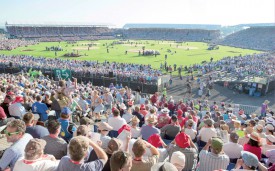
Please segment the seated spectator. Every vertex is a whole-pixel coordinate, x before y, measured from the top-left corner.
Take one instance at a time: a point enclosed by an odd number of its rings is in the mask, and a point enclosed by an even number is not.
[[[28,133],[34,137],[32,138],[38,138],[40,139],[42,137],[49,135],[49,134],[48,130],[44,127],[39,125],[35,125],[35,118],[34,114],[30,113],[28,113],[23,116],[23,122],[24,120],[26,127],[26,131],[24,132]]]
[[[144,104],[141,104],[140,109],[140,113],[145,117],[148,113],[148,111],[146,109]]]
[[[46,136],[42,137],[42,139],[46,141],[46,145],[44,149],[44,153],[53,155],[57,160],[60,160],[63,156],[67,155],[67,144],[65,140],[57,136],[60,134],[61,128],[60,122],[59,122],[56,120],[52,120],[48,122],[47,128],[50,134]]]
[[[269,124],[268,123],[265,127],[266,131],[266,135],[273,135],[274,127],[273,125]]]
[[[253,132],[253,128],[249,127],[247,127],[244,132],[244,137],[240,138],[238,142],[238,144],[242,145],[243,147],[245,143],[246,144],[247,144],[250,138],[249,139],[249,135]]]
[[[275,136],[271,135],[267,135],[266,138],[266,144],[262,146],[262,154],[265,155],[267,154],[265,153],[269,150],[275,150],[275,144],[274,146],[275,140]]]
[[[5,113],[8,118],[12,116],[10,114],[9,111],[9,107],[13,101],[14,100],[12,95],[9,95],[7,94],[4,99],[3,103],[1,103],[1,107],[3,108]]]
[[[234,169],[231,171],[244,170],[256,170],[258,166],[259,161],[256,155],[252,153],[244,151],[241,152],[241,157],[243,158],[239,159],[238,160],[236,164],[235,169]],[[242,166],[242,169],[241,168]]]
[[[199,155],[199,159],[200,159],[198,170],[201,171],[210,171],[223,169],[226,170],[226,169],[229,164],[229,157],[225,154],[223,152],[223,141],[219,138],[211,138],[207,143],[202,150]],[[209,153],[209,148],[211,145],[211,150]]]
[[[107,149],[105,151],[108,157],[108,159],[102,170],[103,171],[109,171],[111,169],[110,162],[111,157],[114,152],[120,150],[122,145],[121,141],[120,140],[116,138],[113,138],[109,141]]]
[[[230,135],[230,140],[229,142],[224,144],[223,147],[224,153],[227,154],[230,159],[230,163],[236,163],[238,158],[240,158],[241,154],[241,151],[243,151],[243,146],[242,146],[238,144],[237,144],[239,137],[235,132],[232,132]]]
[[[198,137],[199,143],[198,142],[199,147],[201,147],[205,146],[205,145],[212,137],[216,137],[217,136],[217,132],[215,128],[213,127],[214,121],[211,119],[208,119],[204,120],[204,122],[205,126],[199,131]]]
[[[29,171],[55,171],[58,165],[59,161],[56,161],[55,157],[51,155],[44,155],[44,153],[43,151],[45,147],[46,143],[46,141],[41,139],[38,139],[34,138],[36,139],[31,139],[28,143],[25,148],[25,155],[23,159],[18,160],[15,164],[13,171],[20,171],[24,170]]]
[[[178,171],[180,171],[184,170],[185,166],[185,160],[186,160],[185,156],[182,152],[178,151],[176,153],[175,151],[172,155],[170,162],[176,167]]]
[[[70,140],[69,147],[68,145],[69,156],[66,156],[62,157],[58,166],[57,171],[65,171],[63,170],[70,171],[82,171],[91,170],[93,171],[102,170],[108,159],[108,158],[105,152],[96,144],[86,137],[81,136],[77,136]],[[90,145],[91,146],[95,152],[98,158],[99,159],[91,162],[85,163],[84,162],[84,157],[88,155],[88,151]]]
[[[110,132],[110,136],[113,137],[117,137],[118,135],[117,131],[124,125],[127,124],[125,120],[126,119],[121,118],[120,114],[118,109],[115,109],[113,112],[113,117],[110,117],[108,120],[108,124],[113,128],[112,131],[112,132]],[[111,133],[113,133],[113,135],[111,135]]]
[[[76,127],[71,121],[70,123],[71,111],[68,107],[64,107],[61,112],[61,118],[58,119],[59,123],[60,121],[61,126],[61,130],[60,135],[65,141],[69,142],[70,140],[73,136],[73,132],[75,132],[77,128]]]
[[[160,129],[161,133],[163,139],[170,140],[174,140],[175,136],[179,133],[181,129],[179,123],[178,125],[178,120],[176,115],[172,115],[171,120],[171,124],[166,125]]]
[[[187,126],[188,127],[184,128],[184,133],[185,133],[189,136],[191,136],[189,137],[193,140],[191,141],[195,141],[197,133],[197,131],[196,130],[192,128],[194,123],[195,122],[191,119],[190,118],[187,122]]]
[[[182,152],[185,156],[185,170],[193,170],[196,168],[197,162],[198,153],[197,148],[188,135],[183,132],[179,134],[178,134],[175,139],[171,144],[167,151],[168,151],[169,159],[170,163],[171,161],[172,155],[173,153],[178,151]]]
[[[113,153],[110,159],[110,165],[111,171],[130,171],[132,167],[132,158],[130,154],[126,152],[122,151],[117,151]]]
[[[12,145],[8,148],[5,151],[1,159],[0,160],[0,170],[4,170],[8,168],[10,168],[12,171],[17,160],[21,157],[23,157],[25,148],[30,139],[34,138],[29,134],[25,133],[26,129],[25,123],[21,120],[17,119],[14,120],[10,121],[7,125],[5,132],[7,140],[8,143],[12,143]]]
[[[158,171],[162,170],[167,171],[165,170],[174,171],[178,171],[178,170],[172,163],[168,162],[158,162],[160,163],[156,163],[156,164],[152,166],[151,171]]]
[[[110,140],[111,140],[111,137],[108,136],[110,130],[111,131],[113,129],[108,123],[104,122],[100,122],[98,126],[98,131],[101,135],[100,139],[102,142],[102,146],[100,146],[104,149],[106,149]]]
[[[140,120],[139,127],[143,127],[142,126],[144,122],[144,117],[140,112],[140,108],[137,106],[136,105],[134,112],[131,114],[135,116]]]
[[[155,126],[160,129],[161,128],[170,123],[170,119],[171,119],[169,115],[169,111],[170,112],[167,108],[165,108],[161,110],[161,113],[158,117],[158,124]]]
[[[3,108],[0,106],[0,126],[6,125],[10,120],[11,119],[8,119]]]
[[[252,132],[249,137],[249,140],[247,144],[244,144],[244,151],[246,151],[250,152],[254,154],[258,157],[259,160],[261,160],[262,149],[261,148],[261,139],[258,133],[254,132]]]
[[[133,146],[132,150],[134,154],[134,158],[132,161],[132,166],[131,171],[150,171],[152,166],[157,163],[159,157],[159,153],[157,149],[149,143],[143,140],[139,139],[133,144]],[[146,150],[146,148],[149,148],[151,152],[152,156],[148,157],[148,159],[143,159],[143,155],[145,154]]]
[[[136,116],[133,116],[131,120],[131,124],[132,122],[131,127],[131,134],[132,138],[137,138],[141,136],[141,130],[139,126],[138,128],[138,125],[140,121]]]
[[[19,96],[18,95],[9,107],[8,106],[9,113],[11,117],[15,117],[16,119],[20,119],[18,118],[22,119],[24,114],[26,113],[26,111],[22,104],[24,102],[23,97]]]
[[[142,139],[146,140],[147,141],[150,136],[154,134],[160,134],[160,130],[154,126],[157,122],[157,120],[156,116],[153,115],[151,116],[147,119],[148,125],[144,125],[141,129],[141,133]]]
[[[44,122],[48,119],[48,115],[49,111],[47,105],[44,103],[42,103],[42,99],[41,95],[37,95],[36,97],[36,101],[37,102],[33,103],[32,108],[32,112],[35,114],[39,114],[40,118],[39,121],[43,121]]]

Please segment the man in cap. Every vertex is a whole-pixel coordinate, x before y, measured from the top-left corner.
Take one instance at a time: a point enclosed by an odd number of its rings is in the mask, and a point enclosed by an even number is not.
[[[226,170],[226,169],[229,164],[229,158],[223,151],[223,143],[222,139],[218,138],[211,138],[207,143],[202,150],[199,155],[200,160],[199,167],[198,169],[201,171],[209,171],[222,169]],[[211,151],[209,153],[209,147],[211,147]]]
[[[143,140],[139,139],[133,144],[132,150],[134,154],[134,158],[132,161],[132,167],[131,171],[150,170],[153,165],[157,163],[159,156],[159,151],[153,146],[149,143]],[[149,148],[151,152],[152,156],[147,159],[148,160],[143,159],[143,155],[145,154],[146,150],[146,148]]]
[[[65,156],[61,159],[57,169],[57,171],[65,171],[63,170],[70,171],[78,171],[91,170],[93,171],[102,170],[104,166],[108,159],[108,158],[105,152],[95,143],[88,138],[82,136],[78,136],[71,139],[69,144],[68,146],[69,156]],[[84,163],[84,158],[88,155],[89,151],[89,146],[91,146],[95,152],[98,158],[97,160],[90,162]]]
[[[74,125],[71,121],[70,123],[71,112],[72,113],[70,109],[68,107],[64,107],[61,112],[61,117],[57,120],[60,122],[61,126],[61,131],[60,135],[65,141],[69,142],[70,140],[73,136],[73,132],[75,132],[77,128],[76,129],[75,123]]]
[[[161,110],[161,113],[158,117],[158,123],[156,127],[160,129],[161,128],[170,123],[170,119],[171,119],[169,115],[169,111],[170,112],[168,108],[165,108]]]
[[[102,146],[100,146],[104,149],[106,149],[110,140],[111,140],[111,137],[108,136],[110,130],[111,131],[113,129],[108,123],[104,122],[100,122],[98,126],[98,131],[101,135],[100,139],[102,142]]]
[[[59,161],[56,161],[55,157],[52,155],[44,155],[44,150],[46,143],[46,141],[45,140],[34,138],[36,139],[31,139],[28,143],[25,148],[25,154],[24,158],[17,161],[13,170],[14,171],[19,171],[23,170],[30,171],[46,171],[44,170],[51,171],[55,171],[58,165]]]
[[[7,140],[8,143],[12,143],[12,145],[8,148],[5,151],[1,159],[0,160],[0,170],[4,170],[8,168],[9,166],[12,171],[16,161],[21,157],[23,157],[24,153],[24,150],[29,140],[33,138],[30,134],[25,133],[26,128],[25,124],[22,120],[16,119],[11,121],[7,124],[7,127],[5,131],[5,132]]]
[[[154,134],[160,134],[160,130],[159,129],[155,127],[156,122],[157,124],[157,119],[155,115],[150,115],[152,116],[148,117],[147,122],[149,124],[142,126],[141,131],[141,133],[142,139],[147,140],[148,140],[149,137]]]
[[[183,132],[181,132],[176,136],[174,141],[173,141],[168,149],[169,161],[171,161],[171,158],[173,153],[178,151],[182,152],[185,156],[185,170],[193,170],[196,168],[197,162],[198,153],[197,148],[188,135]]]
[[[224,153],[227,154],[230,159],[230,163],[236,163],[237,159],[240,158],[241,154],[242,149],[243,151],[243,146],[242,146],[239,144],[238,143],[239,136],[238,135],[236,132],[232,132],[231,134],[230,132],[230,140],[229,142],[224,144],[223,147]]]
[[[204,147],[207,142],[213,137],[216,137],[217,136],[217,132],[215,128],[213,127],[214,121],[211,119],[205,119],[204,122],[204,127],[200,130],[198,135],[199,145],[200,148]]]
[[[44,137],[41,138],[46,141],[46,145],[44,149],[44,153],[53,155],[57,160],[60,160],[63,156],[67,155],[67,143],[64,139],[59,137],[59,135],[61,131],[61,123],[56,120],[52,120],[48,122],[47,128],[50,134]]]

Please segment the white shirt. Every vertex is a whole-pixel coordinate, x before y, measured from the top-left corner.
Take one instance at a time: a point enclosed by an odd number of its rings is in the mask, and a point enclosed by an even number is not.
[[[223,151],[228,155],[230,159],[233,159],[240,158],[241,154],[242,149],[243,151],[243,146],[242,146],[239,144],[231,142],[227,142],[229,143],[225,143],[223,146]]]
[[[198,136],[202,137],[201,138],[201,141],[208,142],[209,139],[213,137],[216,137],[217,135],[217,130],[216,132],[215,128],[209,128],[203,127],[200,131]]]
[[[42,158],[32,161],[34,160],[30,161],[34,163],[26,164],[24,161],[24,159],[19,159],[15,164],[13,171],[46,171],[55,171],[59,163],[59,160],[55,161],[52,161],[48,159],[48,157],[46,158]],[[47,155],[50,156],[52,155]]]
[[[125,120],[126,119],[124,119],[119,116],[117,117],[111,117],[108,119],[108,123],[112,128],[113,126],[113,129],[114,131],[118,131],[123,125],[127,124]]]
[[[266,144],[262,146],[262,154],[266,155],[266,151],[271,150],[275,150],[275,145],[270,145]]]
[[[127,114],[123,114],[122,118],[125,119],[126,122],[129,123],[130,123],[131,119],[132,119],[133,115],[129,113],[125,113]]]
[[[194,140],[196,136],[197,132],[197,131],[191,128],[192,129],[186,128],[184,129],[184,133],[185,133],[190,136],[192,140]]]
[[[133,138],[137,138],[141,136],[141,129],[138,127],[135,128],[131,127],[131,135]]]
[[[25,109],[22,105],[21,103],[13,103],[15,104],[11,104],[8,109],[11,116],[17,116],[21,118],[22,119],[24,114],[26,113]]]

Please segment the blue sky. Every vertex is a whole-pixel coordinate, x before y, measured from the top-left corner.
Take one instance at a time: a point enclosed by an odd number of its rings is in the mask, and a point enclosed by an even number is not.
[[[109,23],[114,25],[120,27],[127,23],[162,23],[185,24],[214,24],[231,25],[245,23],[275,23],[275,7],[274,0],[0,0],[0,26],[6,21],[16,23],[69,23],[73,22],[84,23]]]

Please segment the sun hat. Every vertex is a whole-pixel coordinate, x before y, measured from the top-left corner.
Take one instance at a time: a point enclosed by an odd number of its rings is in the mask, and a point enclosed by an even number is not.
[[[249,166],[247,167],[252,167],[254,166],[255,168],[258,167],[258,161],[259,163],[258,158],[255,154],[254,154],[250,152],[246,151],[241,151],[241,155],[245,165]]]
[[[175,151],[177,152],[173,152],[173,154],[172,154],[170,162],[179,170],[179,169],[182,170],[185,166],[185,161],[186,159],[185,154],[179,151]]]
[[[252,132],[249,136],[249,138],[255,141],[260,142],[260,137],[258,133],[254,132]]]
[[[151,135],[148,139],[148,142],[152,145],[157,148],[162,146],[162,140],[159,134],[155,134]]]
[[[185,148],[190,147],[190,140],[188,136],[183,132],[182,132],[176,136],[175,139],[176,145],[181,148]]]
[[[164,171],[178,171],[177,169],[172,163],[168,162],[159,162],[155,164],[151,167],[151,171],[161,171],[159,170]]]

